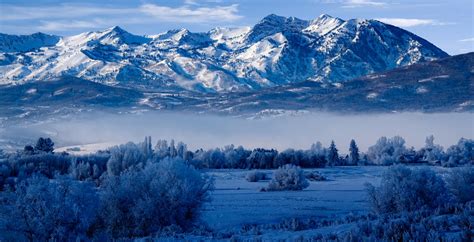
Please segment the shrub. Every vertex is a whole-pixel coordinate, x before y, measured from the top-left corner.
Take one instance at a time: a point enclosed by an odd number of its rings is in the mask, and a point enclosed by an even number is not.
[[[255,170],[247,173],[246,180],[250,182],[257,182],[261,180],[265,180],[266,178],[266,174],[264,172],[256,171]]]
[[[305,172],[304,174],[307,179],[311,181],[325,181],[328,179],[318,172],[314,171],[308,171],[310,172]]]
[[[0,214],[4,216],[6,236],[10,235],[12,240],[47,241],[45,240],[64,241],[72,241],[78,238],[85,238],[88,232],[92,229],[96,219],[96,210],[99,201],[96,193],[92,185],[88,183],[74,181],[63,177],[53,180],[48,180],[47,178],[35,176],[19,183],[16,188],[7,204],[2,204]]]
[[[158,163],[149,163],[142,169],[136,167],[127,170],[118,176],[109,176],[104,182],[103,191],[101,195],[101,216],[107,233],[116,238],[146,236],[156,232],[165,227],[175,225],[185,229],[190,228],[198,217],[202,205],[208,198],[208,193],[212,185],[210,181],[202,177],[200,173],[193,168],[187,165],[180,159],[173,159],[167,158]]]
[[[448,187],[453,194],[459,202],[464,203],[474,200],[474,167],[463,167],[461,168],[455,168],[451,171],[446,180],[447,180]]]
[[[267,190],[270,191],[295,190],[302,190],[308,187],[309,183],[305,177],[302,169],[296,166],[289,164],[281,167],[276,170],[273,177],[268,186]]]
[[[443,179],[433,171],[425,168],[412,170],[399,164],[399,166],[391,166],[383,175],[380,187],[375,187],[367,183],[367,190],[370,204],[376,212],[387,213],[393,213],[417,210],[423,207],[434,208],[447,203],[449,200],[449,194]]]

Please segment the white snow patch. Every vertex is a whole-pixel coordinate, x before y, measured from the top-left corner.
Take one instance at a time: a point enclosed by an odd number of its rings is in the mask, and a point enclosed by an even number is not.
[[[377,98],[379,94],[374,92],[373,93],[369,93],[366,97],[369,99],[373,99]]]
[[[333,85],[337,88],[342,88],[343,86],[343,84],[341,83],[333,83]]]
[[[416,89],[416,93],[421,94],[429,92],[429,91],[426,87],[422,86],[421,86]]]
[[[25,92],[28,94],[33,94],[37,93],[37,89],[36,88],[33,88],[29,89]]]
[[[451,77],[448,75],[438,75],[440,76],[436,76],[428,78],[418,80],[419,83],[428,82],[432,82],[436,80],[434,79],[442,79]]]

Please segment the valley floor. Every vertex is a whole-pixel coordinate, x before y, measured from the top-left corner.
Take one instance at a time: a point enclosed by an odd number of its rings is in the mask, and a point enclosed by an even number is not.
[[[304,169],[308,170],[316,170],[330,180],[327,181],[310,181],[310,186],[302,191],[270,192],[259,192],[260,188],[266,187],[269,180],[257,182],[248,182],[245,178],[248,170],[214,170],[207,173],[215,179],[215,190],[212,194],[212,200],[206,207],[202,219],[207,222],[210,227],[217,230],[238,229],[245,224],[258,224],[277,223],[284,219],[312,217],[328,217],[353,213],[363,213],[368,212],[364,188],[365,183],[379,184],[381,176],[386,167],[377,167],[345,167],[314,169]],[[272,170],[266,170],[267,177],[271,177]]]

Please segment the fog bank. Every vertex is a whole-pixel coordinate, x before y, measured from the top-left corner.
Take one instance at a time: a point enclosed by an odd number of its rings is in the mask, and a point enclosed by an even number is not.
[[[242,145],[249,148],[259,147],[283,149],[290,148],[308,148],[313,143],[320,140],[326,147],[333,139],[342,153],[346,153],[350,139],[354,138],[363,152],[380,137],[400,135],[405,138],[408,146],[414,146],[418,148],[424,145],[425,137],[432,134],[435,136],[435,142],[445,147],[456,143],[460,137],[474,138],[474,114],[464,113],[431,114],[411,113],[387,114],[341,115],[322,113],[318,113],[295,116],[249,120],[229,117],[168,113],[151,112],[139,114],[112,114],[98,113],[83,115],[67,121],[51,121],[40,124],[18,127],[10,127],[2,131],[3,139],[11,139],[15,137],[23,137],[45,135],[52,137],[56,142],[57,146],[67,146],[96,143],[123,143],[127,141],[140,141],[147,135],[151,135],[154,143],[158,139],[173,139],[184,142],[192,149],[201,148],[222,147],[228,144]]]

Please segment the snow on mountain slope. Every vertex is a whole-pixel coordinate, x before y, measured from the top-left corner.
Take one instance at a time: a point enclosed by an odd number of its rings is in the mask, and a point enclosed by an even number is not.
[[[15,35],[1,34],[0,32],[0,52],[4,53],[15,52],[24,52],[36,50],[42,47],[53,46],[59,41],[60,37],[46,34],[42,33],[37,33],[30,35],[18,35],[20,36]]]
[[[173,89],[156,91],[148,89],[144,91],[128,88],[115,87],[72,77],[63,77],[48,81],[31,82],[21,85],[0,86],[0,120],[15,122],[29,118],[41,120],[66,115],[90,111],[137,112],[148,110],[164,110],[195,113],[210,113],[251,118],[258,118],[270,116],[297,115],[313,111],[321,111],[345,113],[360,113],[373,112],[377,113],[398,112],[474,112],[474,52],[433,61],[420,63],[337,83],[307,81],[254,90],[237,92],[212,93]],[[131,66],[126,72],[131,76],[137,75]]]
[[[41,81],[64,75],[73,76],[108,85],[114,85],[139,89],[156,90],[170,89],[175,90],[185,89],[204,92],[218,92],[234,90],[252,90],[309,80],[320,81],[340,82],[368,74],[420,62],[446,57],[447,54],[427,41],[405,30],[373,20],[350,19],[346,21],[326,15],[322,15],[314,20],[308,21],[292,17],[269,15],[252,27],[236,28],[216,28],[204,33],[193,33],[185,29],[172,30],[152,36],[139,36],[131,34],[118,27],[61,38],[43,34],[35,34],[27,36],[0,35],[0,84],[20,84],[33,81]]]

